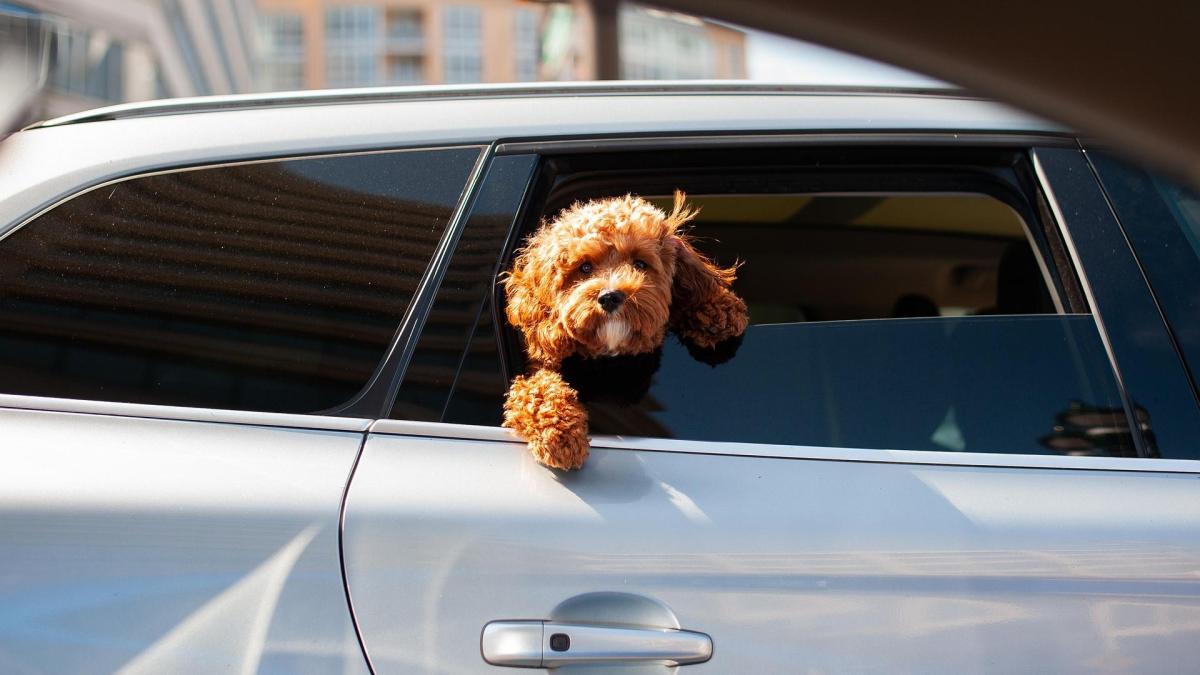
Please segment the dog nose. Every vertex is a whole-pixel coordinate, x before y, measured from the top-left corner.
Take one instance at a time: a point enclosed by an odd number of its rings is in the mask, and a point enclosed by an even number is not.
[[[624,302],[626,295],[620,291],[611,290],[603,293],[597,298],[598,302],[606,312],[611,313],[617,309]]]

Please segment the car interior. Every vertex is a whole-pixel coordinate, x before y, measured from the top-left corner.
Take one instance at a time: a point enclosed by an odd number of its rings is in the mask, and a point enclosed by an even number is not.
[[[698,248],[724,265],[741,262],[736,290],[750,305],[752,324],[975,315],[1070,313],[1081,305],[1065,297],[1071,281],[1059,279],[1052,259],[1061,244],[1038,225],[1035,206],[996,176],[974,168],[951,168],[950,161],[963,162],[968,157],[906,156],[900,153],[810,152],[803,157],[758,153],[765,165],[738,167],[727,164],[721,171],[693,168],[662,175],[647,167],[638,172],[580,171],[561,177],[546,199],[540,217],[549,218],[573,202],[634,192],[667,208],[674,188],[683,189],[700,212],[691,230]],[[1000,154],[975,161],[999,160]]]
[[[1078,285],[1039,195],[1024,178],[1021,154],[1003,149],[772,149],[749,152],[668,152],[621,156],[616,153],[548,158],[509,244],[509,255],[538,224],[576,201],[635,193],[667,207],[674,189],[683,189],[700,212],[690,231],[699,249],[722,265],[742,263],[734,289],[749,305],[751,327],[716,361],[669,336],[648,393],[640,401],[588,400],[591,433],[700,440],[909,449],[1047,453],[1124,454],[1132,451],[1127,434],[1070,446],[1061,436],[1075,434],[1057,420],[1078,411],[1121,411],[1120,397]],[[521,339],[503,320],[503,293],[496,288],[490,314],[478,326],[443,421],[496,424],[504,385],[526,367]],[[501,388],[474,369],[488,367],[488,334],[494,332],[500,347]],[[1006,424],[997,424],[996,406],[1012,410]]]

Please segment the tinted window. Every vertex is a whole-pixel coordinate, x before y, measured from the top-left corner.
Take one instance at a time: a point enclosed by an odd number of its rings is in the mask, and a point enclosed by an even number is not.
[[[1121,399],[1091,315],[1056,315],[1052,287],[1026,225],[1016,211],[986,194],[893,193],[889,194],[697,196],[693,201],[702,210],[693,230],[705,252],[722,263],[743,260],[735,290],[747,301],[752,324],[731,360],[713,366],[695,358],[677,339],[668,341],[648,393],[632,405],[606,393],[589,399],[593,433],[707,440],[844,447],[1012,453],[1134,455]],[[589,396],[591,372],[578,371],[582,395]]]
[[[481,389],[488,394],[503,393],[503,375],[479,373],[477,369],[479,358],[463,358],[467,344],[490,343],[490,363],[495,364],[498,356],[490,319],[490,292],[499,263],[498,254],[511,230],[536,161],[536,155],[497,156],[491,160],[467,216],[451,262],[446,271],[406,370],[390,414],[396,419],[440,421],[451,389],[455,384],[465,399]],[[487,396],[484,406],[490,408],[495,396]],[[483,332],[475,329],[483,321]]]
[[[1090,315],[1043,315],[1039,316],[896,319],[750,326],[734,358],[714,367],[697,360],[674,339],[665,346],[660,367],[647,394],[631,407],[607,400],[589,400],[593,433],[602,433],[702,440],[865,448],[1043,454],[1132,455],[1121,400],[1112,376],[1100,369],[1107,359]]]
[[[692,194],[702,212],[693,229],[701,250],[721,263],[743,262],[735,289],[748,302],[752,324],[739,345],[717,359],[668,338],[647,391],[632,403],[607,383],[627,376],[609,366],[597,369],[577,358],[563,366],[589,405],[591,433],[719,441],[868,448],[1040,454],[1135,456],[1126,410],[1091,314],[1065,314],[1072,306],[1060,290],[1075,282],[1057,275],[1044,231],[1009,204],[985,193],[947,191],[801,194]],[[446,420],[494,425],[499,416],[499,398],[492,398],[495,411],[456,390]],[[497,370],[488,354],[494,349],[476,340],[468,352],[467,369],[491,383]],[[571,199],[551,196],[547,215]],[[519,355],[520,338],[508,330],[506,339]],[[517,355],[509,374],[523,369]],[[1147,413],[1137,411],[1144,430]]]
[[[1092,158],[1115,211],[1142,264],[1142,270],[1150,282],[1192,374],[1193,387],[1200,363],[1200,194],[1177,183],[1102,154],[1093,154]]]
[[[1055,305],[1035,247],[1020,216],[1003,202],[984,194],[922,194],[898,193],[862,195],[696,195],[689,201],[701,210],[694,228],[701,248],[726,264],[741,259],[737,290],[750,306],[752,324],[908,317],[1055,313]],[[670,209],[669,200],[657,198],[658,205]]]
[[[4,393],[280,412],[317,412],[345,405],[366,384],[386,350],[459,198],[480,150],[465,148],[305,159],[200,169],[137,178],[94,189],[43,215],[0,242],[0,377]]]

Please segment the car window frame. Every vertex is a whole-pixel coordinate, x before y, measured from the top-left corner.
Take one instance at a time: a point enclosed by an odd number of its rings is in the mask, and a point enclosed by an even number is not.
[[[477,153],[455,204],[415,290],[378,362],[366,383],[349,401],[329,409],[304,413],[244,410],[90,399],[61,398],[0,392],[0,407],[7,408],[98,414],[157,419],[205,421],[293,428],[365,431],[373,421],[386,415],[409,353],[406,347],[419,332],[433,295],[440,282],[439,274],[453,251],[462,220],[479,186],[483,169],[489,162],[495,144],[478,142],[435,143],[319,152],[312,151],[209,161],[200,160],[126,173],[100,181],[81,182],[52,202],[16,222],[0,225],[0,243],[53,210],[83,195],[122,183],[149,177],[201,170],[302,160],[461,149],[475,149]]]
[[[1196,312],[1198,285],[1189,285],[1200,273],[1200,255],[1184,233],[1180,217],[1173,212],[1179,205],[1169,203],[1167,196],[1157,193],[1159,182],[1173,183],[1191,191],[1195,190],[1167,176],[1126,161],[1105,147],[1090,143],[1084,147],[1085,155],[1103,188],[1107,199],[1137,259],[1139,267],[1152,289],[1160,311],[1188,372],[1197,401],[1200,406],[1200,342],[1195,337],[1200,331],[1200,312]],[[1156,194],[1135,196],[1129,189],[1130,183],[1153,190]],[[1144,209],[1149,209],[1155,214],[1150,217]],[[1180,271],[1187,275],[1181,282]]]
[[[903,145],[917,143],[935,145],[1001,147],[1018,150],[1027,155],[1035,169],[1031,187],[1036,191],[1040,219],[1066,242],[1070,242],[1069,224],[1056,204],[1045,173],[1037,166],[1035,150],[1079,148],[1075,136],[1051,134],[942,134],[873,132],[860,134],[826,134],[702,135],[682,137],[665,135],[615,138],[519,139],[498,141],[494,148],[494,156],[535,153],[541,158],[578,152],[582,149],[616,152],[662,148],[700,148],[717,146],[815,144]],[[1190,472],[1200,470],[1200,461],[1185,459],[1080,457],[1061,455],[1050,456],[929,451],[885,451],[888,461],[910,461],[922,463],[1005,466],[1088,468],[1108,470],[1164,470]],[[680,452],[710,452],[757,455],[767,451],[774,457],[780,447],[793,448],[783,454],[824,459],[853,459],[857,461],[880,461],[879,450],[863,449],[869,456],[853,458],[846,448],[816,448],[809,446],[780,446],[671,439],[594,436],[593,447],[618,447]],[[427,428],[430,423],[454,436],[513,440],[510,432],[499,427],[464,425],[434,421],[392,419],[380,419],[371,429]],[[1085,281],[1079,251],[1068,245],[1061,258],[1054,261],[1062,272],[1074,274],[1081,284]],[[490,304],[494,330],[503,335],[498,289],[493,284]],[[1094,308],[1095,296],[1090,290],[1083,301],[1103,335],[1102,317]],[[1127,384],[1118,366],[1114,352],[1109,349],[1110,365],[1124,396]],[[515,223],[497,267],[499,270],[515,245],[517,227]],[[536,177],[531,179],[517,223],[523,221]],[[502,368],[508,369],[508,359],[500,358]],[[504,372],[506,382],[513,373]],[[1127,418],[1134,419],[1127,407]]]
[[[1079,142],[1071,147],[1035,147],[1029,150],[1045,197],[1065,239],[1124,398],[1128,417],[1139,407],[1150,411],[1151,434],[1139,434],[1140,452],[1147,458],[1160,458],[1163,440],[1183,448],[1189,439],[1200,438],[1200,414],[1184,362],[1175,345],[1170,330],[1134,252]],[[1180,458],[1166,461],[1190,461]]]

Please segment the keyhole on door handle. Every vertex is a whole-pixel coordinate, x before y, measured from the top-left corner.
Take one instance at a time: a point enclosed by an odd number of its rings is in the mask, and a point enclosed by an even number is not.
[[[565,652],[569,650],[570,646],[570,636],[564,633],[556,633],[551,635],[549,644],[552,650],[556,652]]]

